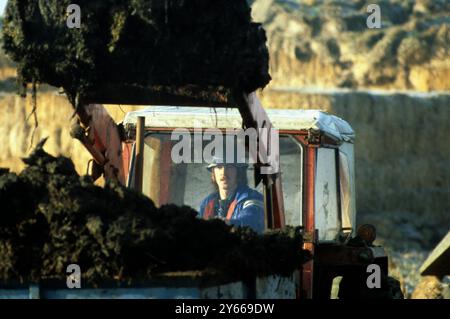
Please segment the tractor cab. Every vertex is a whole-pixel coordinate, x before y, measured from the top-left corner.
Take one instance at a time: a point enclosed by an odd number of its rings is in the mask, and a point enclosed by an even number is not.
[[[142,192],[153,200],[157,206],[169,203],[179,205],[188,205],[198,210],[202,200],[215,189],[211,181],[211,174],[206,168],[209,162],[210,150],[214,146],[238,150],[244,150],[245,160],[248,164],[247,177],[249,186],[265,195],[265,205],[278,208],[275,214],[283,214],[285,225],[302,226],[308,237],[316,242],[338,242],[346,240],[354,228],[355,221],[354,156],[353,149],[354,133],[349,124],[338,117],[317,110],[266,110],[267,114],[278,134],[272,137],[271,143],[277,143],[279,148],[279,163],[278,172],[281,176],[283,203],[274,203],[275,196],[268,196],[263,183],[259,183],[255,175],[256,160],[250,155],[255,152],[248,149],[258,146],[253,144],[252,133],[258,138],[258,132],[242,130],[242,117],[236,109],[155,106],[139,111],[128,113],[123,122],[126,138],[124,157],[127,185],[133,188],[136,183],[135,147],[136,125],[139,118],[144,118],[145,125],[142,173]]]

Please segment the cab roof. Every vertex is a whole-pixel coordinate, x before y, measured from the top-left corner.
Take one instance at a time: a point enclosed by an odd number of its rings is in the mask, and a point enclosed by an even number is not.
[[[242,128],[242,119],[238,110],[233,108],[182,107],[172,106],[151,106],[139,111],[129,112],[122,123],[126,126],[130,125],[134,127],[139,116],[145,117],[145,124],[146,128],[157,127],[190,128],[194,127],[203,128]],[[279,109],[265,109],[274,127],[280,130],[304,130],[328,136],[337,142],[354,142],[355,134],[349,123],[342,119],[321,110]]]

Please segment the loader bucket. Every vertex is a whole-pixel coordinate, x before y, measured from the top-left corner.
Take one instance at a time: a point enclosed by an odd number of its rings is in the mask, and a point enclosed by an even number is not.
[[[430,275],[439,277],[440,278],[450,274],[450,230],[445,237],[441,241],[430,254],[421,267],[420,272],[422,276],[426,276]]]

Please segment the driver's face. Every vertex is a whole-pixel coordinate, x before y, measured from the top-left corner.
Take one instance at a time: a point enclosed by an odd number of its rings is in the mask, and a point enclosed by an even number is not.
[[[237,186],[237,169],[235,166],[229,165],[219,165],[214,168],[214,174],[215,180],[220,190],[230,191],[234,190]]]

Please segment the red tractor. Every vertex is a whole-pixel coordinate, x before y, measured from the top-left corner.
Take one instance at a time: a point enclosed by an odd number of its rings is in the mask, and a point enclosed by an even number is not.
[[[246,94],[230,91],[226,94],[204,89],[180,88],[169,93],[151,89],[136,91],[123,88],[119,91],[110,89],[87,95],[79,100],[77,111],[78,118],[72,129],[72,135],[80,140],[93,157],[92,175],[95,179],[103,175],[107,179],[115,179],[127,186],[139,190],[152,199],[156,205],[171,203],[191,206],[198,209],[200,201],[208,192],[210,185],[204,162],[176,163],[171,158],[172,149],[176,143],[170,134],[181,127],[188,138],[212,128],[227,134],[241,128],[252,128],[260,132],[256,139],[258,150],[255,161],[248,171],[252,186],[264,195],[265,228],[280,228],[286,225],[301,226],[305,249],[311,253],[312,259],[299,267],[299,274],[296,284],[298,298],[330,298],[337,293],[331,287],[340,280],[339,298],[383,298],[402,297],[398,283],[388,277],[388,261],[383,248],[374,246],[375,228],[370,225],[364,225],[356,230],[354,147],[355,133],[347,122],[335,116],[315,110],[264,110],[255,94]],[[96,103],[111,104],[160,105],[128,113],[122,123],[116,124],[102,105]],[[264,169],[278,165],[277,169],[265,174]],[[248,143],[241,139],[248,151]],[[368,283],[375,278],[375,286]],[[270,154],[270,159],[264,158],[264,154]]]

